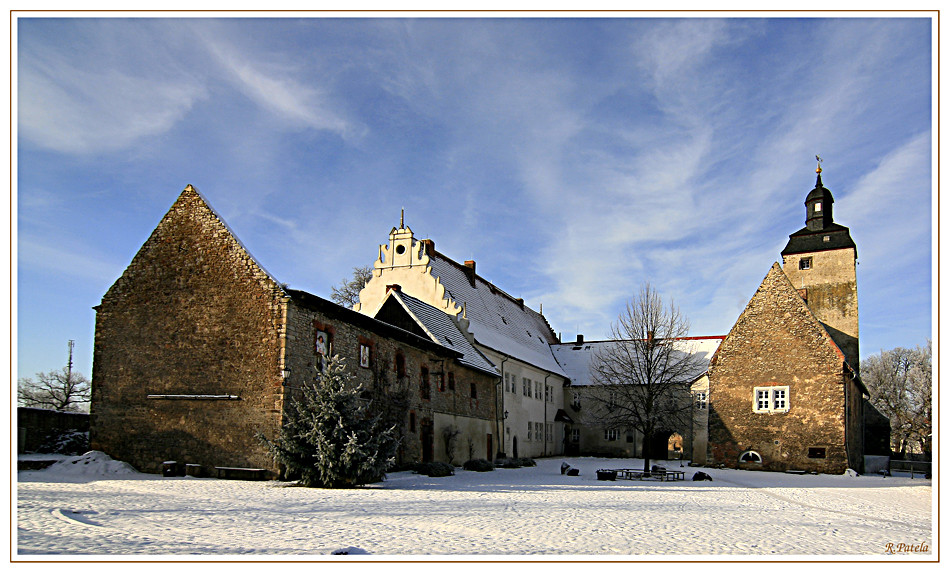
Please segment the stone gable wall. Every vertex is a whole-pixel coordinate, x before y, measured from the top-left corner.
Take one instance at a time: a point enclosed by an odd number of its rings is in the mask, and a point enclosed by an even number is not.
[[[800,469],[840,474],[849,464],[845,447],[845,388],[850,382],[844,373],[842,359],[784,274],[775,264],[770,272],[720,347],[710,368],[709,431],[711,462],[728,466],[771,470]],[[757,413],[753,411],[754,387],[788,386],[789,411],[782,413]],[[751,449],[762,456],[762,464],[739,464],[740,453]],[[825,447],[825,459],[808,458],[809,448]]]
[[[280,345],[284,306],[280,287],[263,271],[196,192],[188,188],[180,197],[97,308],[91,407],[91,446],[146,472],[159,472],[162,462],[171,460],[208,466],[236,466],[275,469],[272,460],[255,436],[259,431],[272,436],[279,426],[283,397]],[[234,400],[148,398],[163,395],[237,396]]]

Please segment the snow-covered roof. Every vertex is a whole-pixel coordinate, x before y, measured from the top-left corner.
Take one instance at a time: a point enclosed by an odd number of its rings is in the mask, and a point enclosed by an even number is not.
[[[552,353],[550,345],[558,342],[550,326],[542,315],[524,305],[523,301],[514,298],[465,267],[433,250],[430,256],[431,274],[439,278],[452,300],[464,307],[466,316],[470,322],[469,329],[479,344],[547,371],[560,375],[566,375]],[[470,278],[474,274],[474,286]]]
[[[587,386],[592,384],[590,366],[597,352],[616,344],[616,339],[606,341],[593,341],[578,343],[564,343],[551,346],[552,351],[555,356],[574,386]],[[703,367],[708,366],[709,361],[723,340],[724,336],[714,336],[710,337],[692,337],[677,339],[674,344],[674,349],[697,355],[703,362]]]
[[[499,374],[494,365],[480,352],[472,345],[459,329],[451,316],[432,306],[411,296],[393,289],[387,296],[399,302],[433,341],[462,354],[458,360],[460,364],[496,375]]]

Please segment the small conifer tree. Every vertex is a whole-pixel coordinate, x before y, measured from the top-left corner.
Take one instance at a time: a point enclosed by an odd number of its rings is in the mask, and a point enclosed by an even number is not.
[[[397,443],[395,427],[384,428],[379,415],[373,415],[373,402],[361,397],[362,386],[350,387],[344,361],[335,355],[317,376],[300,387],[287,413],[287,418],[277,440],[272,442],[261,436],[261,440],[268,446],[275,460],[286,468],[288,476],[297,477],[301,485],[309,487],[345,488],[376,482],[385,478],[385,473],[394,463]]]

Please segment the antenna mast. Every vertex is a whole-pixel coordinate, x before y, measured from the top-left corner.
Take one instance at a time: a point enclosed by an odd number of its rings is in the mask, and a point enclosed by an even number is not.
[[[68,342],[68,352],[69,350],[67,369],[67,381],[72,381],[71,374],[73,362],[73,352],[75,341],[70,339]]]

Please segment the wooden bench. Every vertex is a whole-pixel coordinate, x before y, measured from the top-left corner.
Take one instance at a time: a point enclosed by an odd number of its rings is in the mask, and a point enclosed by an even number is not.
[[[227,467],[215,467],[218,479],[226,479],[241,480],[256,481],[263,480],[266,474],[266,470],[261,468],[249,468]]]

